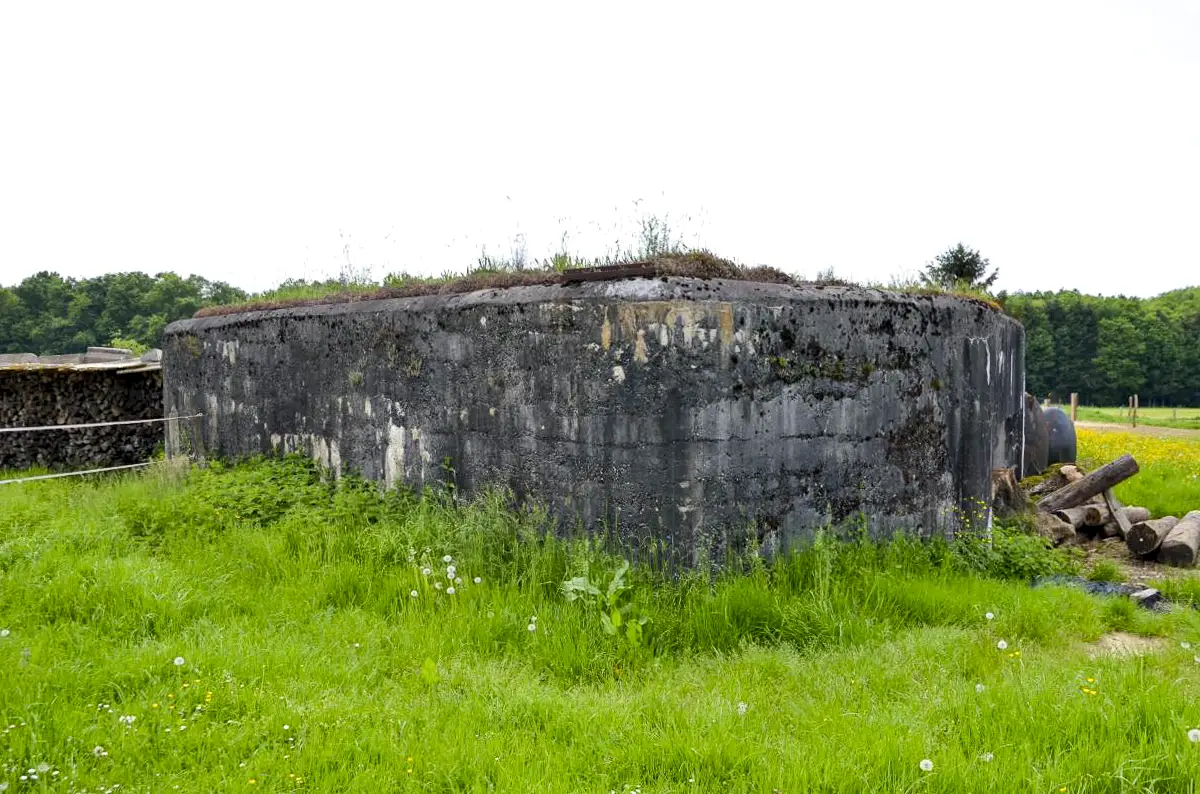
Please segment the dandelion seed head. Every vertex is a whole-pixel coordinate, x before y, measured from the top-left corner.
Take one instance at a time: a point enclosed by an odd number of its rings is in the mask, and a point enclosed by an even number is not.
[[[9,629],[5,628],[6,629],[0,629],[0,638],[5,638],[9,637],[11,633]]]
[[[1200,729],[1194,728],[1189,730],[1187,734],[1188,738],[1191,742],[1196,743],[1200,742]]]
[[[530,632],[536,632],[537,628],[537,624],[532,622],[527,626],[527,630]]]
[[[446,569],[447,579],[454,579],[457,574],[457,568],[453,565],[449,565]]]
[[[473,578],[473,583],[477,585],[482,583],[482,578],[478,576],[477,576]]]
[[[454,584],[457,586],[461,586],[463,583],[463,579],[460,577],[456,577],[454,580]]]
[[[1185,650],[1190,650],[1192,647],[1191,643],[1186,641],[1180,642],[1180,647]]]
[[[92,750],[94,756],[99,758],[102,757],[107,757],[108,753],[103,746],[97,745]]]
[[[1002,651],[1008,649],[1008,644],[1005,640],[1001,639],[997,644],[997,648]]]
[[[933,762],[929,759],[922,759],[919,764],[920,769],[925,772],[931,772],[933,768]]]
[[[420,596],[419,595],[418,591],[414,589],[414,590],[410,591],[410,597],[414,598],[418,598]]]
[[[994,618],[994,613],[990,612],[985,613],[985,618],[990,621],[995,619]]]
[[[173,664],[178,667],[185,665],[185,660],[182,656],[178,656],[173,660]]]
[[[442,558],[443,562],[448,564],[453,562],[453,559],[451,555],[447,554]]]
[[[446,589],[446,592],[448,595],[452,595],[456,593],[456,590],[454,586],[451,586]]]
[[[745,715],[748,710],[748,704],[744,702],[739,702],[737,705],[737,711],[739,715]]]
[[[977,683],[975,686],[975,690],[978,694],[982,694],[986,689],[985,685],[981,683]]]
[[[51,767],[48,763],[43,762],[38,765],[36,769],[37,773],[43,774],[50,771]]]
[[[424,567],[421,569],[421,573],[425,576],[429,576],[432,572],[430,568],[428,567]]]
[[[991,763],[994,759],[994,754],[990,752],[986,752],[980,755],[980,760],[986,763]]]

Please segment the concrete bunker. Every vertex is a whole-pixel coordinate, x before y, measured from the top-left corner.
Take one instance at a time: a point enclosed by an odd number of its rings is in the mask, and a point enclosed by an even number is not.
[[[1021,324],[982,302],[947,296],[899,294],[852,286],[793,285],[672,277],[484,290],[460,294],[273,309],[175,322],[167,329],[164,346],[164,398],[167,415],[201,413],[208,451],[230,457],[302,451],[338,472],[349,469],[385,485],[423,488],[448,479],[468,496],[494,484],[543,503],[566,524],[610,531],[631,550],[649,539],[665,543],[678,561],[694,561],[754,527],[766,546],[788,545],[822,526],[862,519],[876,537],[900,530],[932,536],[985,526],[992,468],[1022,465],[1024,418],[1024,344]]]

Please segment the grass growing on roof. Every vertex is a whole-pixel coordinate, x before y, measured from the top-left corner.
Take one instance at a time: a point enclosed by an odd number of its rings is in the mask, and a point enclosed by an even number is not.
[[[616,600],[622,629],[637,621],[642,632],[607,631],[602,615],[617,561],[586,544],[546,538],[536,515],[511,513],[498,495],[470,505],[388,494],[349,478],[332,487],[308,464],[290,461],[212,467],[179,479],[162,472],[96,481],[55,481],[0,490],[0,783],[39,790],[136,791],[633,791],[1050,791],[1183,790],[1200,772],[1200,747],[1187,733],[1200,725],[1200,666],[1179,642],[1200,642],[1200,622],[1192,612],[1156,615],[1067,588],[1029,588],[1029,576],[1068,569],[1070,562],[1034,538],[999,530],[994,541],[814,544],[771,565],[746,561],[741,573],[668,579],[635,567]],[[1089,657],[1085,645],[1112,628],[1171,638],[1167,649],[1138,661]],[[582,576],[601,594],[569,601],[561,583]]]

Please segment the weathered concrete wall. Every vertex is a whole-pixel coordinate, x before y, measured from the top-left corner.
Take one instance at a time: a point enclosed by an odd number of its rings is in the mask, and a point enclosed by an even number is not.
[[[682,559],[719,545],[722,531],[756,525],[765,542],[787,542],[863,510],[876,534],[900,529],[943,534],[959,527],[958,515],[989,501],[991,467],[1021,465],[1024,375],[1023,329],[1018,323],[981,304],[946,297],[902,296],[859,288],[810,287],[672,278],[539,287],[268,311],[179,322],[168,327],[164,349],[166,411],[204,414],[205,441],[215,453],[233,456],[300,450],[336,469],[351,469],[389,485],[428,486],[449,476],[468,494],[495,483],[547,503],[561,516],[611,528],[629,545],[648,536],[664,540]]]
[[[0,427],[25,427],[102,422],[162,417],[162,371],[157,369],[134,372],[45,367],[41,368],[0,368]],[[36,467],[54,470],[102,467],[138,463],[147,460],[163,441],[163,424],[140,425],[34,432],[0,433],[0,470],[21,470]]]

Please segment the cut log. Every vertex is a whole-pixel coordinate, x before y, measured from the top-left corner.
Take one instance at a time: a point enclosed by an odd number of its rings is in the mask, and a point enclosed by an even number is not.
[[[1075,465],[1068,464],[1061,467],[1060,472],[1063,476],[1068,484],[1078,481],[1084,478],[1084,473]]]
[[[1036,485],[1030,488],[1028,492],[1030,496],[1041,496],[1057,490],[1068,484],[1068,480],[1058,471],[1047,477]]]
[[[1016,478],[1014,468],[1001,468],[992,470],[992,509],[995,517],[1003,519],[1028,511],[1030,506],[1028,498],[1021,488]]]
[[[1039,510],[1050,513],[1083,504],[1093,497],[1129,478],[1138,472],[1138,465],[1132,456],[1126,455],[1097,469],[1091,473],[1059,490],[1044,497],[1038,505]]]
[[[1126,537],[1126,544],[1130,551],[1141,556],[1148,556],[1157,551],[1165,538],[1178,522],[1178,518],[1171,516],[1139,522],[1133,525]]]
[[[1162,541],[1158,557],[1161,562],[1177,567],[1191,567],[1195,565],[1200,547],[1200,511],[1192,511],[1179,520]]]
[[[1074,529],[1079,530],[1087,526],[1087,518],[1088,512],[1095,506],[1089,505],[1083,505],[1062,510],[1056,511],[1052,514],[1057,518],[1066,523],[1071,525]]]
[[[1054,546],[1058,546],[1068,541],[1075,539],[1076,535],[1075,529],[1068,523],[1061,520],[1054,515],[1038,512],[1036,516],[1036,530],[1039,535],[1051,541]]]
[[[1116,499],[1111,489],[1105,489],[1102,493],[1103,501],[1109,513],[1109,517],[1117,526],[1117,533],[1122,539],[1126,536],[1131,527],[1131,523],[1122,511],[1122,506]]]
[[[1133,525],[1151,519],[1151,513],[1147,508],[1130,506],[1119,508],[1115,513],[1121,520],[1108,519],[1102,528],[1100,534],[1102,538],[1119,537],[1124,541]],[[1129,529],[1122,529],[1123,525]]]

